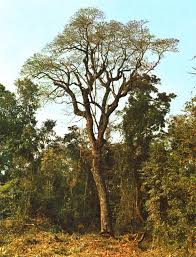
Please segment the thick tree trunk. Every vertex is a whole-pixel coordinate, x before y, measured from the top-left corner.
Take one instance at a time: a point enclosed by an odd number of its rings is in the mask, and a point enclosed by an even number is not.
[[[112,230],[111,218],[109,205],[107,192],[105,182],[102,173],[103,172],[102,169],[101,161],[102,155],[102,149],[100,148],[94,147],[92,150],[92,173],[96,186],[99,200],[100,208],[100,221],[101,233],[104,234],[108,234],[112,235],[113,231]]]

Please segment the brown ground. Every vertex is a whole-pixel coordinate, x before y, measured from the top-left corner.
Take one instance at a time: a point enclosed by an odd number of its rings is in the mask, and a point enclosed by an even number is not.
[[[51,232],[46,228],[31,224],[16,227],[1,224],[0,231],[0,257],[62,257],[66,256],[75,257],[92,257],[96,256],[103,257],[172,257],[186,257],[177,253],[172,254],[168,251],[157,249],[151,249],[146,248],[145,251],[140,249],[134,241],[130,239],[128,235],[126,236],[115,238],[104,238],[96,234],[87,234],[83,235],[75,234],[72,235],[60,232],[58,233]]]

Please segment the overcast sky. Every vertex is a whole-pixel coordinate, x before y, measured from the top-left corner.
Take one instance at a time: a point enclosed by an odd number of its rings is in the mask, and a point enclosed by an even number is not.
[[[180,39],[179,52],[168,54],[155,72],[161,79],[162,82],[161,91],[173,92],[177,94],[177,99],[173,102],[171,110],[173,114],[177,113],[182,109],[185,102],[195,94],[194,88],[196,81],[196,77],[189,74],[196,62],[191,59],[196,55],[196,0],[113,0],[0,0],[0,83],[4,84],[9,90],[14,90],[14,80],[17,79],[21,67],[27,58],[38,51],[54,38],[58,33],[62,31],[64,26],[72,15],[80,8],[94,6],[101,9],[105,12],[107,19],[115,19],[124,22],[131,20],[148,20],[151,32],[160,37],[170,37]],[[59,107],[50,106],[38,114],[40,120],[44,117],[56,119],[58,116],[59,122],[58,128],[60,132],[64,126],[64,121],[63,110]]]

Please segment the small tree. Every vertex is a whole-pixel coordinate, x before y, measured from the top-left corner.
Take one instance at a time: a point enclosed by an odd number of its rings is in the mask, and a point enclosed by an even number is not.
[[[53,99],[60,97],[67,97],[70,99],[74,114],[83,118],[86,120],[86,128],[91,146],[92,156],[92,173],[97,189],[100,205],[100,221],[102,234],[106,232],[111,233],[112,229],[106,187],[103,177],[102,156],[103,146],[105,141],[104,137],[111,114],[115,111],[119,104],[120,99],[124,97],[135,88],[145,84],[145,75],[150,73],[159,63],[164,54],[168,51],[176,51],[177,40],[173,39],[159,39],[154,37],[149,31],[144,21],[131,21],[126,24],[123,24],[117,21],[105,21],[103,13],[99,10],[94,8],[80,9],[65,27],[63,32],[56,37],[53,42],[46,47],[42,53],[37,53],[27,61],[22,70],[23,75],[35,80],[47,97]]]

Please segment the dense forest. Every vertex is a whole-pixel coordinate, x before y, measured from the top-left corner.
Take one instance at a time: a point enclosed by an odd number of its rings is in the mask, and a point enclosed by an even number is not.
[[[156,76],[154,70],[159,64],[166,52],[176,52],[178,40],[172,39],[160,39],[151,34],[145,22],[141,21],[131,21],[126,24],[115,21],[106,21],[101,11],[94,8],[80,9],[65,27],[63,32],[59,35],[39,53],[29,58],[22,68],[21,75],[15,84],[17,92],[13,93],[7,90],[5,85],[0,85],[0,213],[2,228],[9,221],[20,221],[24,226],[37,220],[48,220],[52,233],[62,232],[79,234],[98,233],[105,238],[127,235],[140,247],[165,247],[179,252],[178,256],[193,256],[195,204],[195,157],[196,97],[192,97],[186,104],[183,111],[177,115],[170,116],[170,105],[176,94],[161,92],[161,79]],[[39,127],[36,113],[46,100],[60,102],[86,123],[85,127],[73,124],[62,137],[55,132],[56,120],[47,120]]]

